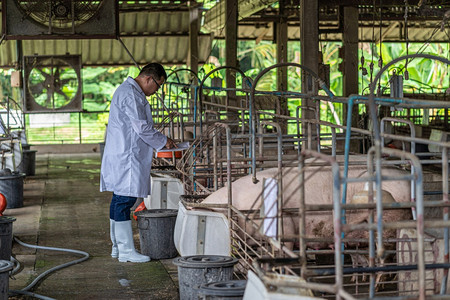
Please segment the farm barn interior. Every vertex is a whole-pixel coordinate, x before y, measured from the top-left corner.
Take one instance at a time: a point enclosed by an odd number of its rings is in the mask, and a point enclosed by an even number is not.
[[[425,299],[449,297],[449,195],[450,1],[418,0],[329,1],[319,0],[215,0],[95,1],[61,0],[55,1],[1,0],[0,77],[0,131],[1,135],[0,204],[0,294],[2,299],[362,299]],[[153,78],[156,92],[146,96],[148,130],[159,131],[179,145],[171,150],[149,144],[145,177],[136,179],[152,190],[134,201],[128,221],[110,220],[110,201],[116,189],[100,192],[103,168],[117,163],[106,158],[123,145],[110,134],[113,94],[124,81],[137,83],[141,69],[151,62],[163,65],[168,76],[159,82]],[[145,262],[128,261],[128,249],[149,259]],[[131,224],[128,239],[121,236],[123,223]],[[123,122],[123,129],[135,135],[138,129]]]

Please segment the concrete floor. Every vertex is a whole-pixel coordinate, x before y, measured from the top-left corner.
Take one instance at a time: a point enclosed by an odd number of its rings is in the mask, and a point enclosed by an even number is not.
[[[90,256],[88,260],[50,274],[43,279],[31,292],[57,299],[178,299],[178,290],[177,269],[170,259],[138,264],[132,263],[121,263],[110,257],[111,244],[109,236],[109,203],[112,193],[99,193],[100,157],[99,153],[66,155],[58,154],[36,154],[36,175],[27,177],[24,184],[24,204],[23,208],[7,209],[3,215],[17,218],[13,225],[13,234],[22,241],[34,245],[66,248],[87,251]],[[37,276],[52,267],[81,257],[81,256],[65,252],[31,249],[13,242],[12,255],[22,264],[21,271],[9,280],[10,290],[20,290],[27,286]],[[139,251],[139,235],[135,221],[133,221],[135,245]],[[28,296],[14,296],[9,299],[32,299]]]

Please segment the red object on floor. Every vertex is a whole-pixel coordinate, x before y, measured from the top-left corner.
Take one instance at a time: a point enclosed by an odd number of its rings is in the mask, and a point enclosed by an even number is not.
[[[1,193],[0,194],[0,216],[3,216],[3,213],[7,206],[7,201],[5,196]]]
[[[134,213],[139,211],[146,210],[146,207],[144,202],[142,202],[142,203],[138,205],[136,209],[135,209],[133,214],[133,218],[137,221],[137,217]]]

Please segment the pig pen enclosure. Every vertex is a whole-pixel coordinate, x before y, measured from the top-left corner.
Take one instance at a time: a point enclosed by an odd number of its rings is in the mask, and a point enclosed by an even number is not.
[[[373,158],[375,150],[368,151],[371,156],[350,156],[346,179],[342,176],[345,166],[344,159],[303,149],[298,160],[283,160],[279,168],[270,167],[253,175],[247,175],[239,169],[247,166],[240,160],[227,160],[228,165],[223,167],[222,176],[209,178],[219,186],[225,186],[206,196],[203,185],[196,197],[185,197],[184,205],[191,209],[208,209],[225,213],[228,218],[230,228],[231,254],[239,259],[238,277],[245,277],[249,269],[263,275],[271,272],[304,278],[308,281],[297,285],[316,291],[316,296],[327,297],[348,293],[361,297],[414,295],[423,290],[428,294],[438,293],[445,284],[444,270],[449,267],[447,257],[448,232],[445,228],[448,224],[447,199],[423,201],[424,179],[429,187],[435,188],[441,184],[445,196],[445,182],[448,182],[445,153],[442,164],[442,177],[430,172],[423,173],[420,163],[410,154],[397,150],[385,148],[382,153],[390,158],[383,161],[381,181],[377,181]],[[435,198],[438,191],[430,189],[430,194]],[[342,194],[345,187],[347,193],[345,202]]]
[[[257,96],[257,80],[264,75],[264,70],[253,82],[252,86],[235,91],[244,93],[243,107],[237,108],[223,105],[213,98],[198,102],[200,112],[196,118],[188,120],[180,114],[172,114],[167,128],[193,128],[194,136],[191,147],[175,165],[186,190],[181,202],[186,211],[221,213],[226,220],[226,236],[220,237],[230,243],[222,250],[240,260],[234,276],[245,279],[255,273],[271,290],[304,290],[306,296],[333,298],[418,297],[422,298],[448,294],[447,284],[449,264],[448,175],[448,142],[442,139],[434,140],[416,135],[416,125],[403,118],[385,117],[380,123],[374,122],[375,132],[357,128],[332,124],[320,120],[319,107],[311,111],[312,119],[292,117],[268,111]],[[349,105],[375,104],[382,108],[395,104],[397,109],[448,109],[448,102],[402,98],[396,99],[370,96],[334,97],[320,80],[315,80],[327,95],[314,96],[293,92],[262,93],[265,101],[278,101],[289,96],[318,102],[345,103]],[[208,254],[207,239],[197,239],[193,254]],[[350,154],[350,148],[357,140],[365,154]],[[196,236],[209,231],[199,223],[206,222],[199,218]],[[284,129],[290,124],[294,124],[297,132],[288,135]],[[384,148],[389,138],[389,144],[401,144],[401,149]],[[158,165],[170,165],[170,160],[160,159]],[[394,134],[388,130],[389,126],[401,129]],[[425,145],[427,151],[421,152]]]

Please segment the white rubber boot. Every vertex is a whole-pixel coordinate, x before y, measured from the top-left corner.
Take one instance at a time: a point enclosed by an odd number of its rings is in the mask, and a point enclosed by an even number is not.
[[[121,262],[134,262],[138,263],[150,261],[150,257],[141,254],[136,251],[134,245],[133,237],[131,220],[125,221],[115,222],[115,235],[118,247],[119,253],[118,260]]]
[[[111,219],[110,220],[110,237],[112,242],[112,246],[111,257],[116,258],[117,258],[119,253],[116,241],[115,232],[115,221]]]

